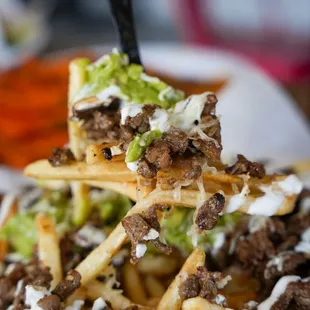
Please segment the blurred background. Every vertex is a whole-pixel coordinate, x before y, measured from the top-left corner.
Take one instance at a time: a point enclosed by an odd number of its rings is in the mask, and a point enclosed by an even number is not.
[[[67,65],[70,58],[77,55],[91,53],[87,47],[94,45],[105,45],[114,46],[118,44],[110,14],[108,0],[0,0],[0,122],[1,138],[0,163],[7,163],[20,168],[29,161],[47,155],[45,149],[66,141],[65,123],[66,109],[65,101],[67,88]],[[213,49],[228,51],[248,59],[260,67],[282,85],[295,100],[305,115],[310,119],[310,0],[160,0],[133,0],[139,42],[167,44],[178,44],[182,47],[198,45]],[[8,151],[13,142],[15,146],[14,157]],[[188,87],[188,92],[195,88],[197,83],[190,83]],[[72,48],[70,53],[54,53]],[[26,156],[30,148],[32,154],[31,158]],[[220,87],[221,83],[215,83],[212,87]],[[40,133],[50,139],[42,139]],[[45,118],[48,114],[49,120]]]

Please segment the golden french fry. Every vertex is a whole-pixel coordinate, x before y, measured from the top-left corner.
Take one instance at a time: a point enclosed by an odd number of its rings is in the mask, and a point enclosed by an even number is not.
[[[117,310],[121,310],[126,308],[134,304],[134,303],[129,300],[129,299],[122,295],[122,291],[118,290],[112,289],[103,283],[102,283],[98,281],[91,281],[91,282],[87,284],[86,289],[87,287],[87,292],[86,294],[89,299],[93,301],[100,297],[101,297],[105,300],[110,302],[112,306],[113,309]]]
[[[146,289],[150,297],[159,297],[163,296],[165,292],[165,288],[159,279],[155,277],[152,275],[146,275],[144,279],[144,284],[145,282]]]
[[[75,268],[80,274],[82,278],[81,281],[82,285],[86,285],[89,281],[93,279],[103,270],[107,267],[110,262],[112,257],[117,253],[127,239],[127,236],[123,227],[120,222],[116,227],[106,239],[103,243],[102,243],[96,248]],[[150,206],[150,202],[147,199],[139,203],[138,203],[130,209],[126,216],[144,211]]]
[[[183,301],[179,294],[179,288],[183,281],[187,279],[189,275],[195,274],[198,266],[204,266],[205,262],[205,254],[203,250],[199,248],[196,248],[187,259],[178,274],[168,288],[158,305],[157,310],[163,310],[167,309],[172,310],[177,310],[181,309],[182,303]]]
[[[65,304],[67,306],[72,305],[75,300],[85,300],[87,296],[86,297],[87,289],[84,287],[79,287],[76,291],[66,299]]]
[[[133,302],[144,305],[147,301],[147,297],[145,289],[143,285],[142,280],[134,265],[133,266],[130,262],[126,262],[123,268],[123,280],[124,290],[126,294]]]
[[[140,273],[158,276],[162,276],[169,275],[176,271],[178,267],[178,263],[174,257],[164,256],[166,255],[160,255],[154,256],[146,255],[140,259],[136,266]]]
[[[119,151],[118,146],[114,146],[110,144],[101,144],[97,145],[95,144],[91,144],[86,147],[86,156],[85,160],[87,164],[93,164],[102,162],[106,162],[109,160],[105,158],[105,157],[102,151],[105,148],[111,148],[111,152],[115,150],[116,154]],[[118,154],[113,156],[113,153],[112,155],[113,157],[108,161],[111,162],[117,162],[121,161],[124,162],[125,160],[125,154]]]
[[[126,166],[124,162],[106,162],[98,164],[89,165],[84,162],[76,162],[70,165],[63,166],[59,167],[52,167],[47,160],[39,160],[29,165],[25,168],[24,173],[26,176],[41,179],[47,179],[51,180],[55,179],[74,180],[78,181],[93,180],[103,181],[130,182],[134,182],[136,179],[136,173],[129,170]]]
[[[201,297],[194,297],[196,298],[191,298],[184,301],[182,305],[182,310],[202,310],[200,309],[209,310],[221,310],[230,309],[214,304],[213,304],[206,299],[205,299]]]
[[[36,215],[36,225],[38,233],[38,255],[40,260],[44,266],[49,267],[53,278],[51,285],[52,290],[62,279],[62,270],[60,254],[59,242],[55,227],[53,220],[49,216],[41,214]]]

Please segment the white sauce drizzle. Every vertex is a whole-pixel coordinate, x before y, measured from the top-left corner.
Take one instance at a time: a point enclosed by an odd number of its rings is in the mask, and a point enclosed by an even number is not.
[[[301,241],[294,247],[295,252],[300,253],[310,254],[310,228],[309,226],[301,235]]]
[[[138,169],[138,161],[139,163],[138,159],[137,161],[126,163],[128,169],[134,172],[136,172]]]
[[[249,190],[250,191],[247,183],[245,183],[240,193],[232,196],[229,200],[227,206],[226,204],[225,212],[227,213],[231,213],[236,211],[237,210],[245,203],[247,195],[249,194]]]
[[[140,243],[136,246],[136,249],[135,253],[137,258],[139,258],[143,257],[146,252],[147,248],[147,246],[145,244],[141,243]]]
[[[27,285],[25,288],[25,304],[31,307],[31,310],[37,310],[42,308],[37,305],[37,303],[38,301],[43,298],[50,295],[51,294],[45,287],[41,287],[37,286]]]
[[[143,105],[141,104],[131,103],[128,103],[124,104],[123,108],[121,108],[121,124],[124,125],[127,117],[134,117],[138,115],[138,114],[142,112]]]
[[[257,199],[249,206],[248,213],[251,214],[270,216],[274,215],[282,205],[283,202],[286,196],[289,196],[300,193],[302,189],[302,184],[300,180],[294,175],[290,175],[282,181],[274,182],[269,186],[261,186],[260,189],[264,192],[264,196]]]
[[[66,307],[65,310],[81,310],[85,302],[82,300],[75,300],[72,304]]]
[[[92,308],[92,310],[103,310],[107,305],[103,298],[101,297],[100,297],[94,301]]]
[[[296,282],[300,281],[301,277],[292,275],[290,276],[285,276],[280,279],[276,284],[273,289],[270,297],[269,297],[264,301],[258,305],[257,310],[269,310],[277,301],[280,297],[285,291],[289,283]]]
[[[156,109],[152,116],[149,117],[150,130],[159,130],[163,133],[169,130],[170,129],[169,116],[168,112],[164,109],[156,108]]]
[[[154,240],[158,238],[159,236],[158,230],[157,232],[155,229],[151,228],[148,233],[148,234],[143,237],[143,240]]]

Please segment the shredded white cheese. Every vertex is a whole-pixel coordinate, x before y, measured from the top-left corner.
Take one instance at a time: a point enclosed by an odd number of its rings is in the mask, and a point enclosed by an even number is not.
[[[100,297],[94,301],[92,308],[92,310],[103,310],[107,305],[103,298],[101,297]]]
[[[218,289],[222,289],[226,286],[228,282],[232,280],[232,277],[229,275],[226,276],[226,277],[216,283]]]
[[[224,295],[218,294],[217,294],[215,298],[215,303],[218,305],[224,306],[222,305],[226,304],[226,297]]]
[[[138,169],[138,162],[140,161],[136,160],[138,161],[130,162],[126,163],[128,169],[134,172],[136,172]]]
[[[139,258],[143,257],[147,249],[147,246],[145,244],[141,243],[139,243],[136,247],[136,253],[135,253],[137,258]]]
[[[154,240],[158,238],[159,236],[159,234],[155,229],[151,228],[148,233],[148,234],[143,237],[144,240]]]
[[[231,213],[236,211],[237,210],[245,203],[247,195],[248,195],[250,190],[249,189],[248,185],[245,183],[240,193],[232,196],[229,200],[225,210],[226,213]]]

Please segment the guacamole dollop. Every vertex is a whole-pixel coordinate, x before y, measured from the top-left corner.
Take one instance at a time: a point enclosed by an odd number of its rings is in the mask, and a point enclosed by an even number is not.
[[[87,66],[86,71],[87,75],[86,82],[76,96],[75,101],[91,96],[96,95],[112,86],[117,86],[119,91],[118,96],[125,101],[143,104],[155,104],[163,108],[167,109],[171,107],[177,102],[183,99],[184,95],[182,91],[173,88],[164,82],[157,78],[146,75],[142,66],[135,64],[129,64],[128,57],[126,54],[114,51],[111,54],[105,55],[93,63]],[[86,59],[81,59],[80,64],[83,66],[88,63]]]

